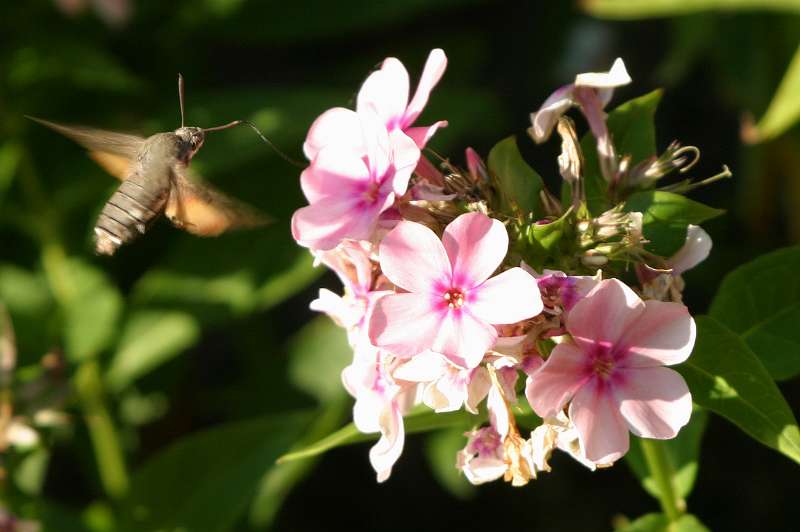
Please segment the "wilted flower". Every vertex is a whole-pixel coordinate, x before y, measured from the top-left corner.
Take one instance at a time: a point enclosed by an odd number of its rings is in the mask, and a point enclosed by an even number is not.
[[[563,412],[559,412],[557,416],[544,419],[542,424],[532,432],[530,440],[534,464],[538,471],[551,471],[548,461],[553,450],[558,449],[569,454],[576,460],[588,468],[594,470],[599,467],[607,467],[612,463],[596,463],[586,458],[585,448],[580,439],[580,435],[574,425]]]

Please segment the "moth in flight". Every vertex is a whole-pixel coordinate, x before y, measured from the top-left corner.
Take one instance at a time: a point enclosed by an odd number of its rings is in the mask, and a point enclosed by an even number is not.
[[[123,181],[104,206],[94,227],[95,250],[98,254],[113,255],[119,247],[145,233],[150,225],[163,213],[177,227],[199,236],[216,236],[230,229],[256,227],[264,224],[269,220],[251,206],[229,197],[199,180],[188,168],[191,159],[203,145],[206,133],[245,124],[258,131],[253,124],[240,120],[221,126],[210,128],[190,127],[184,126],[184,103],[183,78],[179,74],[178,79],[181,120],[181,127],[172,132],[157,133],[147,138],[134,135],[86,127],[60,124],[33,117],[29,118],[66,136],[89,150],[90,157],[109,173]]]

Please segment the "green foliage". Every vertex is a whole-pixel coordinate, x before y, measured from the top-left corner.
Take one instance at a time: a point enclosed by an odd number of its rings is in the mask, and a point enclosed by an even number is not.
[[[346,393],[342,385],[340,376],[342,369],[352,361],[353,352],[347,341],[345,330],[335,324],[326,316],[319,316],[301,329],[289,345],[291,356],[289,367],[289,378],[296,387],[314,397],[322,404],[342,398]]]
[[[800,430],[789,406],[762,363],[738,335],[711,317],[702,316],[697,318],[697,338],[692,356],[677,368],[689,386],[694,402],[729,420],[753,438],[765,445],[800,463]]]
[[[638,19],[652,17],[678,16],[707,11],[767,10],[800,12],[800,2],[796,0],[583,0],[583,6],[586,11],[595,16],[614,19]]]
[[[491,174],[497,181],[497,190],[507,193],[500,198],[500,211],[512,216],[518,216],[520,212],[533,212],[535,216],[542,218],[544,216],[539,195],[544,186],[540,175],[526,163],[519,151],[515,136],[510,136],[499,142],[490,151],[488,159],[488,168]]]
[[[141,467],[134,475],[128,505],[127,530],[201,530],[210,532],[228,530],[245,509],[264,473],[307,425],[310,417],[306,414],[284,414],[279,416],[231,423],[210,429],[183,439],[162,451]]]
[[[687,228],[690,223],[696,225],[721,215],[724,211],[710,207],[675,193],[659,191],[643,191],[632,194],[625,202],[625,211],[630,212],[643,212],[643,230],[645,238],[651,241],[647,248],[661,256],[670,256],[682,246],[685,241]]]
[[[797,326],[800,321],[800,283],[797,273],[800,268],[800,247],[790,247],[764,255],[736,269],[725,277],[711,305],[710,315],[739,335],[759,358],[775,380],[787,379],[800,374],[800,330]]]
[[[447,491],[455,497],[462,499],[469,499],[475,496],[476,488],[466,480],[465,476],[456,466],[456,454],[465,447],[467,440],[463,429],[456,428],[432,433],[426,440],[425,453],[435,478]]]
[[[671,522],[664,514],[656,513],[651,513],[640,517],[633,521],[623,526],[615,528],[615,532],[708,532],[709,529],[702,524],[695,516],[689,514],[685,514],[679,517],[677,521]]]

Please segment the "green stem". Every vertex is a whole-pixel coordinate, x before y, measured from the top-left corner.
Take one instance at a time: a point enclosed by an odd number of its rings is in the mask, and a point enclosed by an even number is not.
[[[671,523],[677,521],[685,509],[685,502],[678,497],[673,481],[674,471],[666,453],[666,449],[662,441],[642,438],[640,444],[649,470],[657,486],[658,497],[662,510]]]
[[[104,400],[103,385],[98,362],[91,360],[81,364],[75,376],[74,384],[82,406],[84,418],[87,425],[98,464],[101,481],[106,492],[111,498],[121,498],[126,494],[129,486],[129,480],[119,440]]]

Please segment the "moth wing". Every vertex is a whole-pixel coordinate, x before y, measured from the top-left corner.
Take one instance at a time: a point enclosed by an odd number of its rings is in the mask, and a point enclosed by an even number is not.
[[[199,182],[193,175],[191,180],[181,173],[177,173],[165,209],[166,216],[178,227],[198,236],[216,236],[228,230],[251,228],[262,226],[270,222],[269,218],[252,206],[230,197],[207,184]]]
[[[61,124],[34,117],[28,116],[32,120],[45,126],[69,138],[89,150],[90,157],[111,175],[121,180],[127,179],[129,173],[130,165],[146,139],[136,135],[105,130],[82,126]]]

